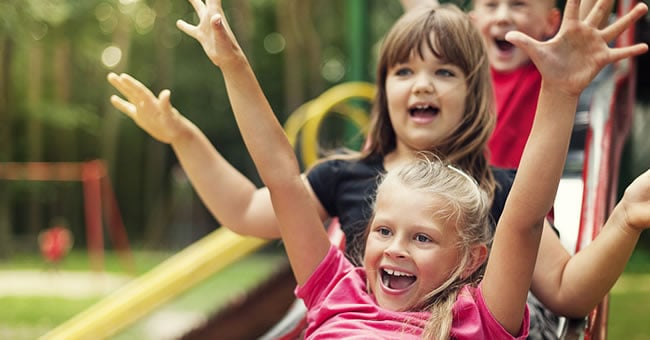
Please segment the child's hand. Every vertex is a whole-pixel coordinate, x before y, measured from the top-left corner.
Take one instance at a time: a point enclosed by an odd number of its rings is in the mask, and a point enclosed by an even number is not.
[[[182,20],[177,20],[177,27],[183,32],[197,40],[202,46],[209,59],[217,66],[222,67],[235,58],[245,58],[229,27],[223,12],[220,0],[206,0],[205,4],[202,0],[189,0],[195,10],[199,20],[199,24],[195,26],[188,23]]]
[[[600,0],[582,22],[578,19],[579,5],[580,0],[568,0],[566,5],[563,19],[559,31],[551,40],[544,42],[537,41],[520,32],[510,32],[505,36],[508,41],[521,48],[529,55],[543,76],[545,87],[562,91],[569,95],[576,96],[586,87],[603,67],[610,63],[646,52],[649,47],[645,44],[638,44],[631,46],[619,48],[610,48],[607,43],[613,40],[626,29],[632,25],[647,12],[647,6],[639,2],[631,11],[611,25],[602,29],[598,29],[598,25],[610,13],[603,8],[610,8],[604,4],[613,0]]]
[[[624,211],[625,221],[625,225],[638,230],[641,231],[650,227],[650,170],[647,170],[646,172],[638,177],[626,188],[621,204]]]
[[[115,95],[110,98],[112,105],[135,121],[135,123],[157,140],[170,144],[180,133],[185,126],[185,119],[176,109],[171,106],[170,99],[170,90],[163,90],[157,98],[150,90],[137,80],[127,74],[118,75],[114,73],[110,73],[107,78],[110,84],[114,86],[127,100],[125,100]]]

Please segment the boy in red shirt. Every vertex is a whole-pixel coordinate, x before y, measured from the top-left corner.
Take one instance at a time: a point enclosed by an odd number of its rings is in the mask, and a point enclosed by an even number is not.
[[[556,32],[560,24],[561,16],[556,0],[473,0],[470,15],[484,39],[490,64],[495,98],[497,117],[496,127],[488,144],[491,165],[503,168],[518,168],[522,153],[531,129],[541,85],[541,76],[529,57],[524,51],[509,43],[504,38],[506,33],[515,30],[522,32],[540,41],[551,38]],[[438,3],[438,0],[401,0],[403,7],[409,9],[424,4]],[[580,6],[581,18],[594,6],[595,0],[582,0]]]

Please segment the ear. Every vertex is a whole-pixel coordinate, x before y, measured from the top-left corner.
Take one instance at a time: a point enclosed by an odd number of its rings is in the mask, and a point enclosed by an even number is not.
[[[549,12],[546,19],[546,27],[544,32],[545,38],[551,38],[556,34],[559,29],[561,21],[561,11],[557,8],[552,8]]]
[[[474,11],[473,9],[469,11],[468,14],[469,17],[473,24],[474,23],[475,25],[476,21],[476,14],[475,9]]]
[[[486,245],[478,245],[473,247],[470,251],[468,263],[467,263],[466,267],[461,274],[461,278],[464,279],[472,275],[486,260],[488,256],[488,249]]]

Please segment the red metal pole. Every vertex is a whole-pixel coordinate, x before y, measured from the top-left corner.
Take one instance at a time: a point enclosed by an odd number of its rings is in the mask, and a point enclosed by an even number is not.
[[[86,224],[87,234],[87,245],[90,258],[91,269],[98,271],[103,270],[103,250],[104,246],[103,241],[102,221],[101,198],[100,169],[96,161],[91,161],[82,164],[82,172],[81,174],[83,187]]]

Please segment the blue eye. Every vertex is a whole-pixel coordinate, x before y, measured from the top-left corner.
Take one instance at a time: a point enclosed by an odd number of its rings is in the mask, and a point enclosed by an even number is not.
[[[405,76],[413,74],[413,73],[412,69],[406,66],[400,66],[399,64],[394,67],[392,73],[397,76]]]
[[[392,234],[390,229],[386,227],[382,226],[381,226],[374,228],[374,232],[375,232],[382,236],[389,236]]]
[[[436,71],[436,74],[439,75],[446,77],[454,77],[455,75],[455,73],[447,69],[441,69]]]
[[[432,242],[432,239],[427,236],[423,234],[419,234],[415,236],[415,240],[419,242],[425,243]]]

